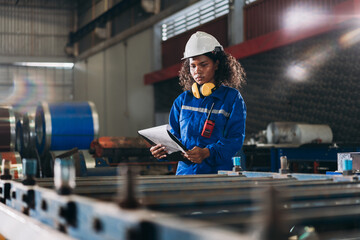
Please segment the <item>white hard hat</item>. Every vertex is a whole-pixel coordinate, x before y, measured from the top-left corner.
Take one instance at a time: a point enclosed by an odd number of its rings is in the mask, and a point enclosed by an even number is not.
[[[217,47],[221,50],[223,50],[223,48],[217,40],[216,38],[209,34],[201,31],[197,31],[196,33],[192,34],[192,35],[189,39],[185,47],[184,58],[183,56],[182,60],[188,58],[204,54],[205,53],[214,51]]]

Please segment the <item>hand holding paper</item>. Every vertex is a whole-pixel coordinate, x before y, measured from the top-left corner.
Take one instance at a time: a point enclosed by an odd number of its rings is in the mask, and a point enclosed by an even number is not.
[[[180,151],[184,153],[187,151],[187,150],[179,140],[173,135],[170,132],[171,127],[167,124],[163,125],[146,129],[140,130],[137,132],[147,140],[150,140],[152,143],[157,144],[161,144],[165,146],[166,150],[169,154]]]

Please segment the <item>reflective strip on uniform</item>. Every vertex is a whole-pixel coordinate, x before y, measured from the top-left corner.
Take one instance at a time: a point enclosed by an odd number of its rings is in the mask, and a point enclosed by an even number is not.
[[[187,110],[199,112],[206,113],[208,113],[210,110],[206,108],[200,108],[189,106],[182,105],[182,109]],[[212,114],[222,114],[226,117],[229,117],[230,115],[231,114],[221,109],[219,110],[214,110],[213,109]]]

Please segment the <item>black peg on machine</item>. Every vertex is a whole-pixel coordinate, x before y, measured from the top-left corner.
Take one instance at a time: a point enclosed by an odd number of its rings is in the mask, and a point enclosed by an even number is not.
[[[36,181],[35,182],[35,178],[37,171],[37,163],[36,159],[28,159],[24,158],[22,161],[23,171],[24,178],[22,182],[25,185],[35,185]]]
[[[11,166],[11,162],[10,160],[2,159],[2,173],[0,177],[0,179],[5,180],[11,180],[12,178],[12,177],[10,173]]]

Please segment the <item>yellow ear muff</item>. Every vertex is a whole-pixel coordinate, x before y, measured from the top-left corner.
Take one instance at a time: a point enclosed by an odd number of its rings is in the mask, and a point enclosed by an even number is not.
[[[194,96],[195,97],[199,99],[200,97],[201,99],[201,96],[198,88],[197,83],[193,83],[192,88],[192,92]]]
[[[211,83],[206,83],[200,86],[200,92],[198,86],[198,84],[197,83],[193,83],[192,87],[192,91],[193,95],[197,98],[202,98],[200,97],[206,96],[204,97],[211,95],[214,90],[216,89],[215,84]]]
[[[215,84],[211,83],[207,83],[203,84],[200,88],[200,91],[203,96],[208,96],[212,94],[213,90],[215,90]]]

